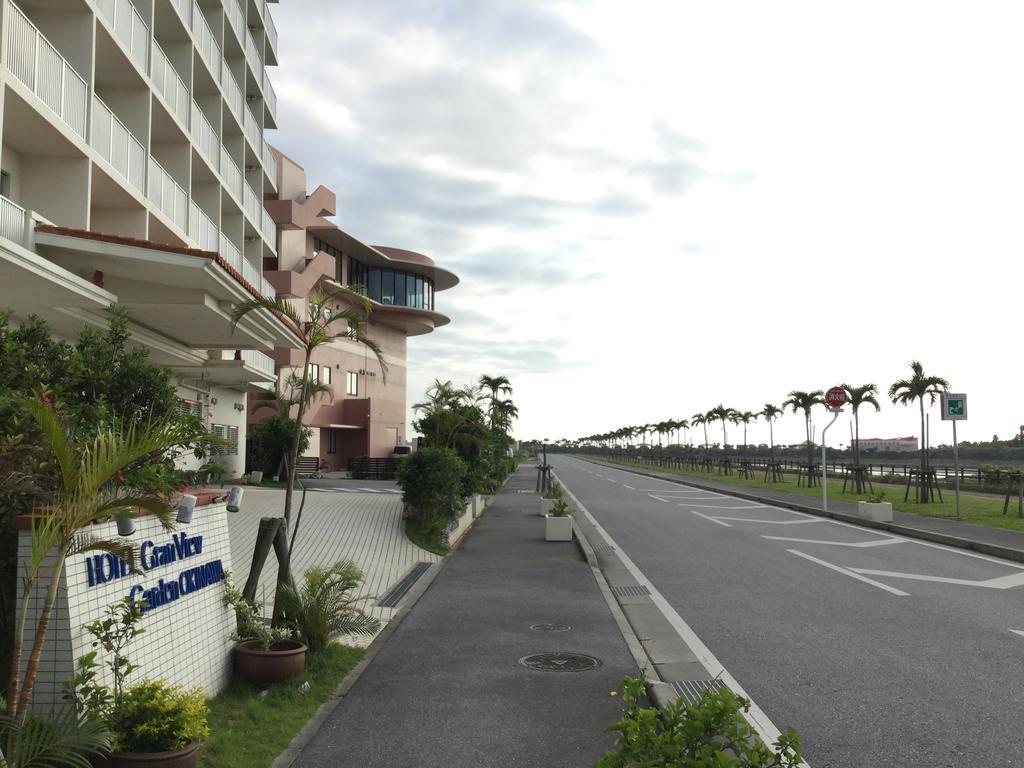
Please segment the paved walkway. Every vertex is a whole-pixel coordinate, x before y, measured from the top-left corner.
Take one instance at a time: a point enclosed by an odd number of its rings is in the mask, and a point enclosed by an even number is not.
[[[354,493],[334,494],[310,492],[307,496],[294,553],[293,572],[298,582],[308,567],[315,565],[330,565],[342,559],[351,559],[364,571],[365,578],[358,596],[382,597],[419,562],[435,563],[442,558],[413,545],[404,534],[401,517],[402,505],[400,495],[388,493]],[[248,576],[260,518],[281,516],[285,491],[246,488],[240,512],[228,517],[232,552],[232,577],[235,584],[243,585]],[[277,577],[277,563],[272,552],[262,572],[257,597],[270,611]],[[396,609],[375,607],[376,600],[367,600],[363,605],[367,612],[386,622],[394,615]],[[342,638],[347,644],[366,644],[369,638]],[[302,495],[297,493],[295,497],[296,511]]]
[[[904,512],[893,511],[893,525],[899,528],[897,532],[907,535],[921,534],[922,538],[947,537],[981,545],[972,547],[985,552],[987,547],[1003,549],[1007,552],[990,552],[1024,562],[1024,531],[997,528],[959,521],[951,518],[931,517]],[[658,470],[652,467],[634,467],[630,465],[598,461],[594,457],[583,456],[579,458],[650,476],[712,489],[743,497],[753,498],[770,503],[793,506],[816,510],[822,510],[820,498],[804,496],[770,488],[756,488],[736,485],[723,481],[687,476]],[[852,517],[857,517],[857,503],[836,498],[830,494],[828,505],[829,511]],[[1019,551],[1020,557],[1012,556]]]
[[[519,492],[533,489],[535,465],[521,468],[444,564],[429,587],[379,647],[379,652],[300,754],[294,766],[425,767],[590,766],[611,746],[612,736],[602,729],[621,715],[620,700],[609,695],[626,675],[638,671],[592,572],[575,543],[545,542],[537,494]],[[529,653],[575,651],[601,659],[602,666],[588,671],[536,671],[517,663]],[[532,624],[568,624],[569,631],[535,631]]]

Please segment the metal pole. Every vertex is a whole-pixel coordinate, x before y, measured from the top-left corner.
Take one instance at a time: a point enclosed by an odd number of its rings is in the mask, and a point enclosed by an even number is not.
[[[834,415],[832,420],[829,424],[825,426],[822,432],[822,498],[823,510],[827,512],[827,475],[826,452],[826,444],[825,439],[827,431],[835,422],[842,411],[840,407],[833,411]]]
[[[955,484],[956,512],[956,519],[961,520],[960,493],[960,473],[958,459],[957,432],[956,427],[957,421],[953,419],[953,446],[955,470],[956,475]]]

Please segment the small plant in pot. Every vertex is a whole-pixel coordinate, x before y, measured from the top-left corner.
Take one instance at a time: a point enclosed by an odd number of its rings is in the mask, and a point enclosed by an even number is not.
[[[333,637],[344,635],[373,636],[380,628],[379,620],[366,614],[358,604],[372,597],[357,598],[352,596],[363,580],[363,573],[352,561],[342,560],[329,567],[313,566],[306,571],[302,588],[285,587],[281,596],[285,614],[291,618],[291,625],[313,653],[319,653]]]
[[[199,687],[189,690],[148,679],[127,687],[127,677],[138,668],[129,661],[125,653],[128,643],[144,631],[139,625],[144,604],[127,598],[107,608],[105,617],[84,626],[94,638],[94,650],[79,659],[77,672],[65,687],[79,717],[104,724],[112,736],[108,750],[91,756],[92,765],[98,768],[134,768],[138,766],[159,766],[163,768],[194,768],[197,764],[202,739],[208,735],[205,695]],[[96,660],[100,648],[108,654],[105,665],[114,679],[112,687],[98,681],[101,664]]]
[[[558,498],[552,506],[550,511],[545,517],[545,540],[550,541],[572,541],[572,523],[571,518],[572,510],[563,498]]]
[[[232,583],[225,581],[225,603],[235,610],[237,627],[231,638],[236,640],[235,653],[236,669],[243,678],[262,688],[274,683],[298,677],[304,671],[307,645],[293,638],[291,629],[271,627],[260,618],[259,606],[248,601]]]

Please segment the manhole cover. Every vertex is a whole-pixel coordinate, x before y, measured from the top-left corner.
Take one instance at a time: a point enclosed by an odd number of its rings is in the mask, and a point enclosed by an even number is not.
[[[535,624],[530,626],[530,629],[535,631],[552,632],[563,632],[571,630],[571,626],[569,625],[557,623],[542,623],[540,624]]]
[[[519,659],[519,664],[528,668],[543,671],[555,671],[578,672],[591,670],[601,666],[602,662],[597,658],[583,654],[567,652],[544,652],[525,656]]]

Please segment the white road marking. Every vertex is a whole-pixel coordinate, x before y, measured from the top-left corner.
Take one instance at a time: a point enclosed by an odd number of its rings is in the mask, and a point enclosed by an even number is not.
[[[841,542],[822,540],[817,540],[789,537],[763,535],[762,538],[773,540],[801,543],[814,544],[860,548],[867,548],[887,545],[892,544],[907,543],[903,540],[894,538],[883,540],[877,540],[865,542]]]
[[[843,567],[833,564],[793,549],[786,550],[793,554],[855,579],[871,585],[888,592],[897,596],[909,596],[909,594],[879,582],[869,579]]]
[[[669,499],[663,498],[659,496],[652,494],[648,493],[647,495],[651,498],[658,500],[665,503],[669,503]]]
[[[617,482],[617,481],[611,478],[605,478],[610,482]]]
[[[767,508],[766,505],[757,504],[740,506],[728,506],[701,504],[693,504],[688,500],[685,502],[678,502],[679,506],[687,507],[694,506],[702,508],[715,509],[728,511],[729,510],[750,510],[762,508]]]
[[[823,520],[807,520],[805,519],[780,521],[776,520],[770,520],[752,519],[737,517],[720,516],[718,519],[753,523],[766,524],[782,525],[805,524],[819,522],[826,522]]]
[[[628,489],[631,490],[636,490],[634,487],[624,484],[623,487]]]
[[[1010,632],[1017,634],[1023,637],[1024,637],[1024,630],[1021,630],[1009,629]]]
[[[691,509],[690,512],[695,515],[703,518],[712,522],[728,528],[733,527],[728,523],[724,522],[715,517],[709,516],[699,512]]]
[[[730,690],[750,701],[750,708],[745,716],[766,743],[773,743],[782,734],[779,730],[732,675],[723,666],[682,618],[661,594],[653,584],[601,526],[581,502],[566,488],[566,492],[608,544],[616,549],[617,555],[639,584],[646,586],[651,596],[652,601],[711,674],[724,681]],[[720,670],[716,675],[714,670]]]
[[[853,568],[856,572],[880,576],[938,583],[953,584],[1003,590],[1024,586],[1024,572],[1015,573],[1005,576],[982,580],[974,580],[915,574],[902,572],[880,571],[882,570]]]

